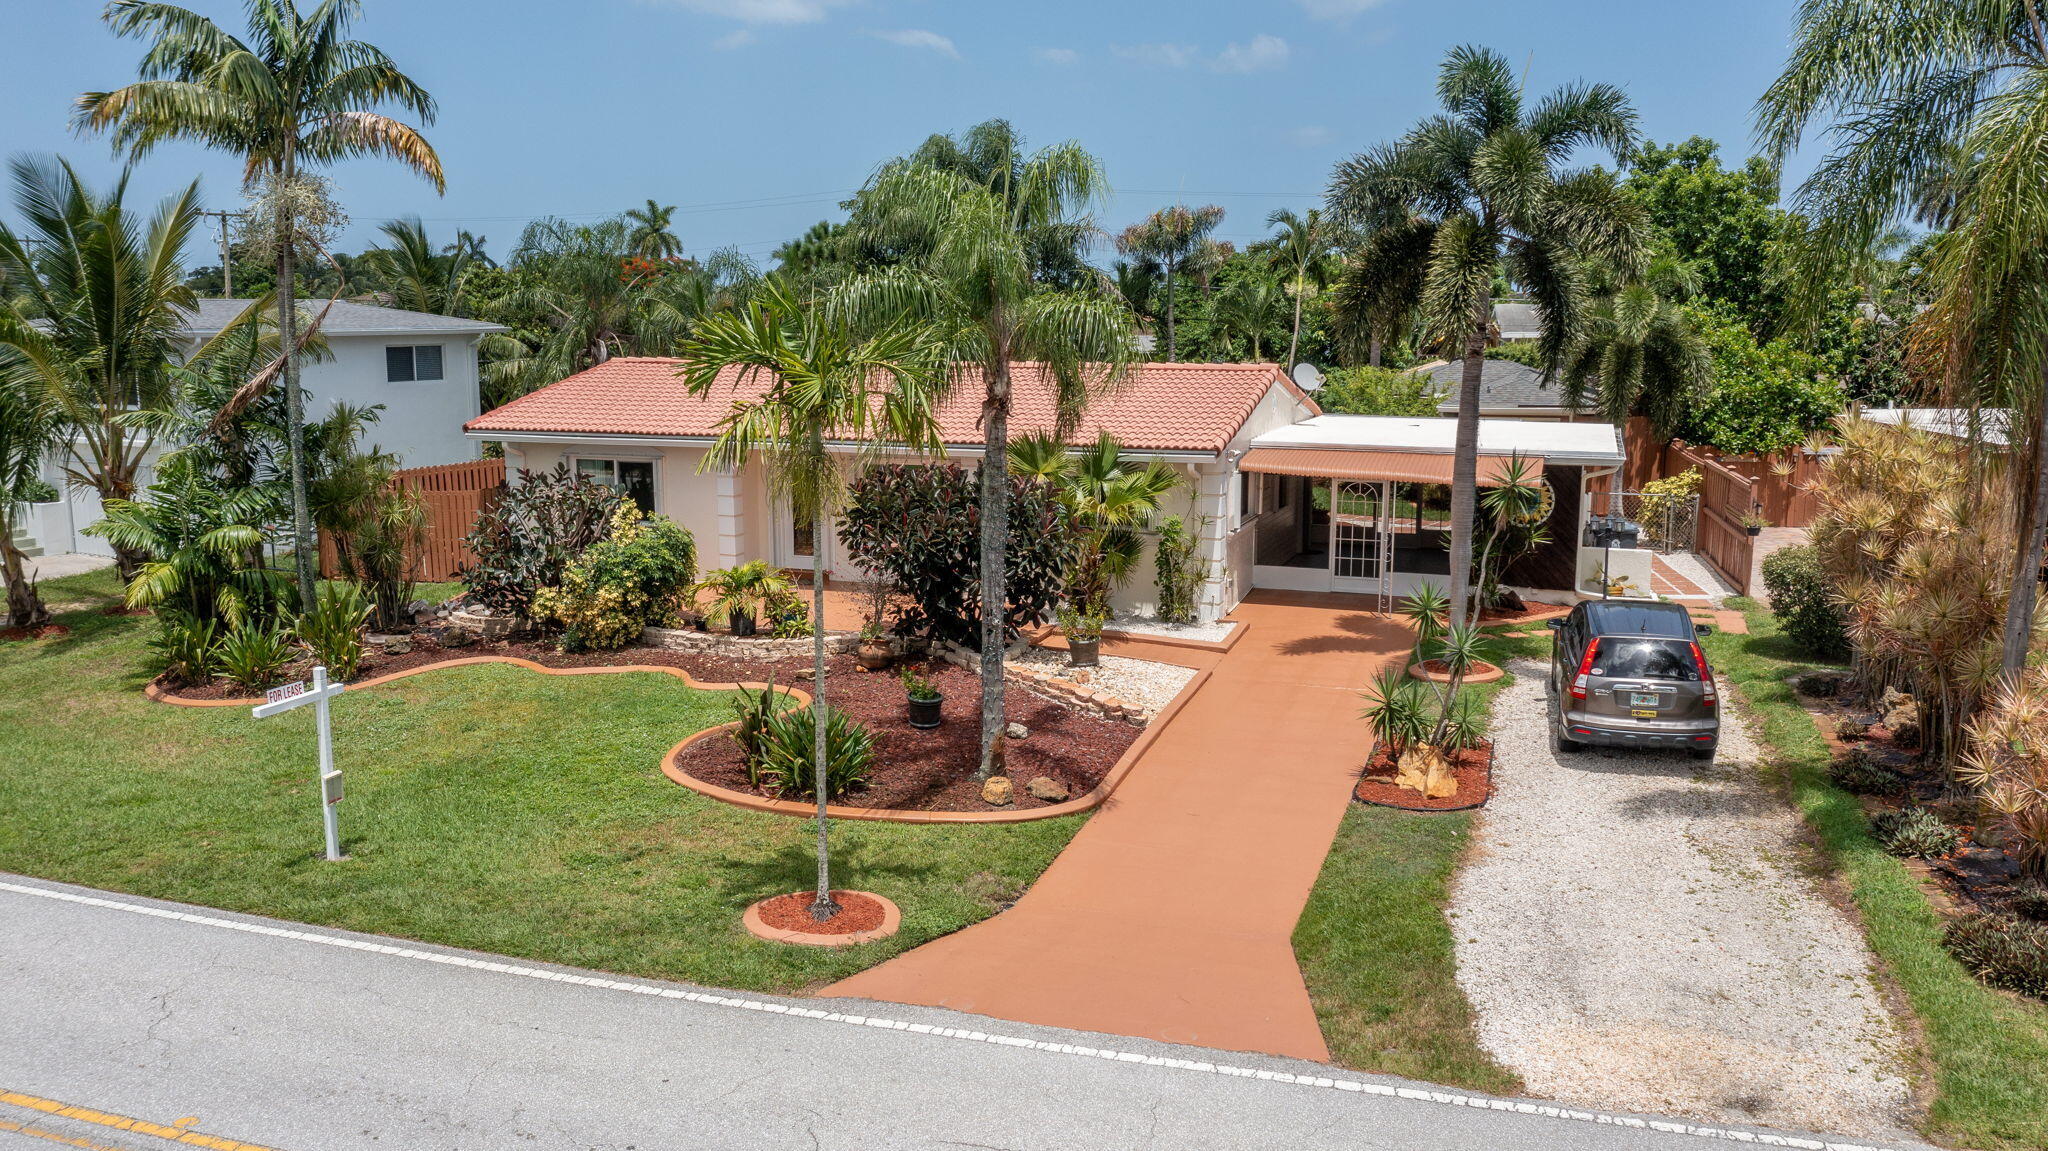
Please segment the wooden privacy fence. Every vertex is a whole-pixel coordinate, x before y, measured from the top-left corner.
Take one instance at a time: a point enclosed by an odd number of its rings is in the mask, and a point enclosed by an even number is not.
[[[1755,481],[1713,461],[1694,457],[1694,464],[1702,471],[1696,548],[1732,584],[1743,594],[1749,595],[1755,538],[1749,535],[1741,522],[1741,516],[1749,513],[1757,498]]]
[[[1770,457],[1729,458],[1708,449],[1676,442],[1662,443],[1653,436],[1647,418],[1631,417],[1625,427],[1626,462],[1622,485],[1625,490],[1640,491],[1650,481],[1682,473],[1697,465],[1705,474],[1710,464],[1749,482],[1748,503],[1735,513],[1736,517],[1754,511],[1778,527],[1808,527],[1819,509],[1813,489],[1821,475],[1822,456],[1799,447]]]
[[[426,509],[426,544],[412,557],[415,580],[438,582],[455,579],[461,567],[475,559],[463,542],[479,516],[497,497],[507,483],[504,459],[482,459],[473,461],[404,469],[393,473],[393,483],[420,493]],[[321,574],[327,579],[339,575],[339,559],[332,539],[323,533],[320,543]]]

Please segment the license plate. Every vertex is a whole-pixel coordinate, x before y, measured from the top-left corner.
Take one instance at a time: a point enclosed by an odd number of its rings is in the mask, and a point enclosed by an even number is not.
[[[1644,692],[1630,692],[1630,705],[1634,708],[1658,708],[1661,704],[1661,699],[1657,694]]]
[[[1660,715],[1658,711],[1651,709],[1631,709],[1631,716],[1635,718],[1655,719]]]

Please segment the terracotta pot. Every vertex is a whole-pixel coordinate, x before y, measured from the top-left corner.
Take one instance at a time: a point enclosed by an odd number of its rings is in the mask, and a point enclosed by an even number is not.
[[[941,707],[943,702],[943,695],[936,695],[932,698],[922,699],[911,697],[907,699],[908,721],[912,727],[920,729],[933,729],[939,727],[942,721]]]
[[[1096,667],[1099,663],[1100,637],[1081,639],[1069,636],[1068,645],[1070,667]]]
[[[858,665],[870,671],[881,670],[889,665],[893,657],[891,647],[886,641],[877,640],[863,643],[855,650],[855,657]]]

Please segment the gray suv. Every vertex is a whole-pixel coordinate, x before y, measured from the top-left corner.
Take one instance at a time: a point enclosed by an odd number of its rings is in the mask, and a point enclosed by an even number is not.
[[[1549,621],[1555,633],[1549,680],[1549,726],[1553,748],[1560,753],[1577,752],[1587,745],[1686,750],[1699,759],[1712,759],[1720,731],[1719,703],[1713,676],[1696,638],[1710,629],[1695,626],[1682,605],[1604,600],[1578,604],[1566,617]]]

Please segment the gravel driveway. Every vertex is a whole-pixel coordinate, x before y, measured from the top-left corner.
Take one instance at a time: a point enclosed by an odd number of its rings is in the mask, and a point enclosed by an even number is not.
[[[1756,777],[1757,746],[1744,724],[1729,716],[1717,761],[1706,765],[1675,754],[1589,751],[1557,757],[1546,740],[1543,667],[1525,663],[1495,704],[1496,788],[1452,900],[1459,982],[1477,1009],[1479,1041],[1498,1061],[1523,1076],[1530,1094],[1584,1105],[1885,1138],[1907,1137],[1910,1104],[1900,1040],[1871,974],[1871,959],[1860,933],[1801,870],[1800,822]]]

